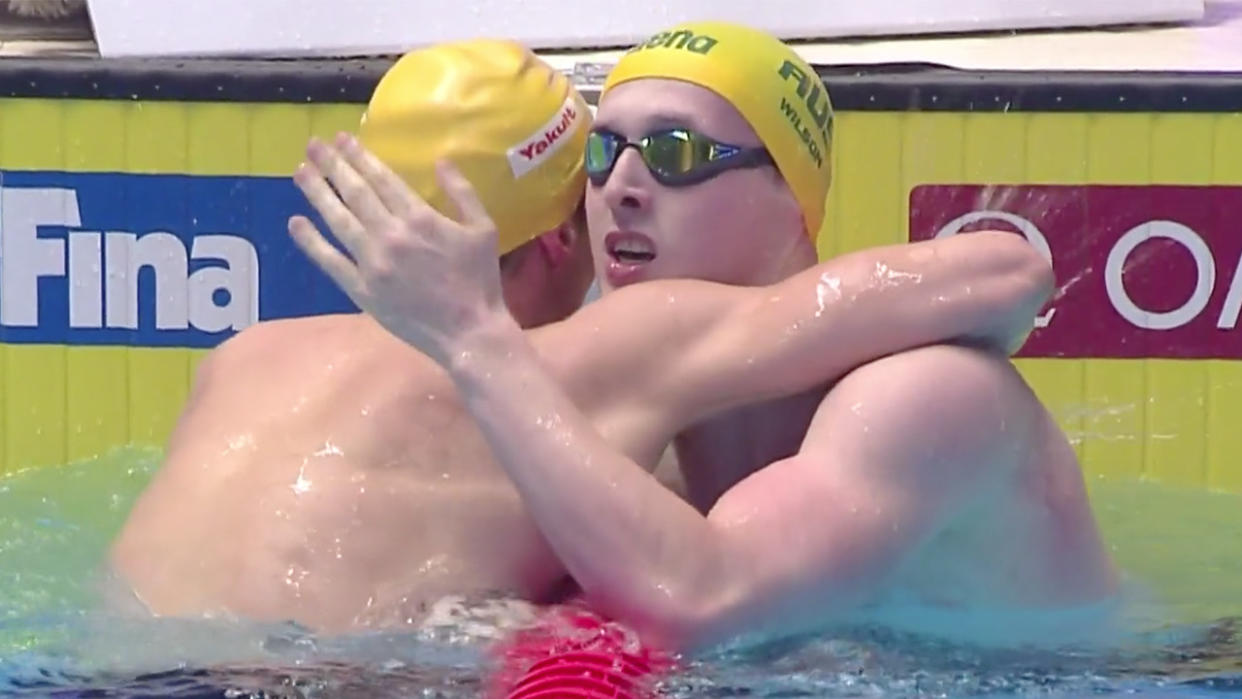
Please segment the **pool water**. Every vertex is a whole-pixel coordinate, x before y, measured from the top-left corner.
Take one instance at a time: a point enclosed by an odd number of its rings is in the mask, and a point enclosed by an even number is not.
[[[99,611],[97,569],[132,502],[158,465],[158,451],[128,448],[98,459],[53,469],[39,469],[0,478],[0,696],[296,697],[383,696],[478,697],[487,661],[485,642],[460,629],[319,639],[294,626],[261,626],[224,622],[122,619]],[[1171,488],[1150,483],[1094,480],[1090,484],[1098,518],[1134,593],[1128,596],[1125,613],[1130,634],[1115,646],[1088,649],[973,648],[871,628],[841,628],[819,636],[720,650],[694,660],[664,683],[662,692],[673,697],[1072,696],[1119,693],[1134,696],[1221,697],[1242,692],[1242,496]]]

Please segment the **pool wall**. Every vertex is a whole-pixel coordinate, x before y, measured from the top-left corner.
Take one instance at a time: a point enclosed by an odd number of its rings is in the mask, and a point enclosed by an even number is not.
[[[1242,492],[1242,409],[1233,392],[1242,385],[1242,332],[1236,328],[1242,296],[1242,75],[971,72],[918,65],[821,68],[836,106],[833,188],[819,246],[824,255],[993,225],[1023,233],[1052,258],[1060,291],[1016,361],[1073,439],[1089,474],[1134,476]],[[67,58],[5,60],[0,70],[0,472],[79,461],[128,443],[160,445],[173,427],[201,354],[255,320],[348,310],[353,307],[288,241],[284,224],[290,214],[310,212],[289,179],[309,136],[355,128],[366,98],[391,59],[352,61],[117,61]]]

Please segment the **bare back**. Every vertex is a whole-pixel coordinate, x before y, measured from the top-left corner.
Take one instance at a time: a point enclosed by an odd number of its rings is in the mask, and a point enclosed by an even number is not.
[[[557,598],[567,588],[566,572],[528,514],[516,489],[497,464],[449,378],[435,363],[388,333],[367,315],[320,316],[267,322],[245,330],[206,358],[159,470],[135,505],[113,549],[112,566],[148,610],[161,615],[231,615],[266,621],[290,620],[326,631],[420,623],[431,604],[447,596],[509,596],[538,602]],[[651,471],[671,438],[664,411],[648,410],[618,383],[600,383],[598,367],[606,364],[605,347],[589,328],[558,322],[529,332],[551,372],[567,386],[604,436]]]
[[[167,452],[165,463],[136,505],[114,550],[114,565],[152,612],[171,615],[230,614],[265,620],[291,620],[327,630],[418,622],[428,603],[449,593],[506,593],[537,601],[554,593],[565,573],[522,508],[520,498],[496,465],[446,376],[431,362],[361,315],[317,317],[267,323],[239,335],[209,358]]]

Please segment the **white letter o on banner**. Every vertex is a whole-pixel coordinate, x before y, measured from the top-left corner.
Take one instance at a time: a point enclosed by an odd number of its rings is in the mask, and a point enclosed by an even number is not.
[[[1215,262],[1209,247],[1195,231],[1180,223],[1162,220],[1141,224],[1127,231],[1116,243],[1108,256],[1105,271],[1106,290],[1111,303],[1120,315],[1134,325],[1144,329],[1166,330],[1179,327],[1191,321],[1203,311],[1209,301],[1215,282]],[[1153,312],[1139,308],[1132,300],[1125,289],[1122,276],[1125,264],[1130,255],[1139,245],[1154,238],[1166,238],[1180,244],[1190,252],[1196,263],[1196,286],[1189,299],[1178,308],[1165,312]]]

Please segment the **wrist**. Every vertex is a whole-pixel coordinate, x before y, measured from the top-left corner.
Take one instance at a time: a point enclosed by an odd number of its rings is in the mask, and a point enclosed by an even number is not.
[[[481,367],[488,367],[496,360],[511,356],[516,346],[525,341],[520,326],[504,308],[488,313],[444,341],[445,369],[456,378],[469,376]]]

